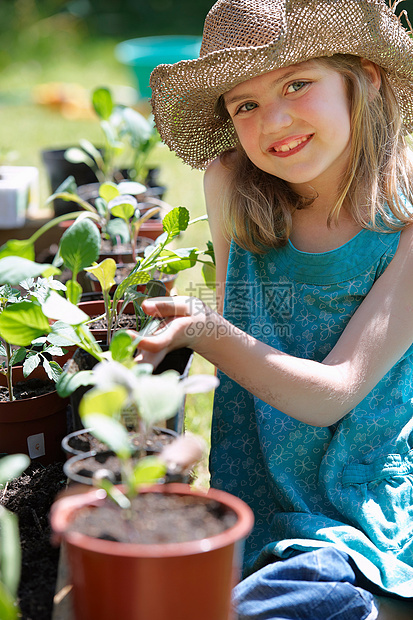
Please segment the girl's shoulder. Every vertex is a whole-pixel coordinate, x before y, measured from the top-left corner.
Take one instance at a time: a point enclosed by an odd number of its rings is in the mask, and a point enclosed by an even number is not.
[[[204,182],[205,190],[213,191],[218,184],[222,190],[222,182],[228,183],[232,176],[232,165],[235,160],[236,154],[234,151],[230,151],[213,160],[206,169],[204,177]]]

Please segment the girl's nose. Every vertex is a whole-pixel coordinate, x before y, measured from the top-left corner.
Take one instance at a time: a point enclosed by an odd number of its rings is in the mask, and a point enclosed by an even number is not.
[[[288,106],[279,102],[266,106],[263,110],[262,120],[263,122],[263,133],[272,133],[281,129],[288,128],[294,122]]]

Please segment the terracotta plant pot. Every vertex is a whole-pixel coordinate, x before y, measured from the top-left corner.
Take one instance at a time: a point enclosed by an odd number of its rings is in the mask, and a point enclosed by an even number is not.
[[[105,307],[103,299],[98,299],[91,301],[83,301],[78,304],[78,307],[86,313],[90,318],[102,316],[105,312]],[[97,340],[106,342],[107,336],[107,329],[95,328],[93,326],[93,322],[89,326],[89,328],[96,339]],[[132,303],[128,303],[126,307],[123,314],[126,315],[131,315],[135,316],[135,311]],[[118,308],[120,309],[122,302],[118,302]]]
[[[199,540],[181,543],[149,544],[130,544],[98,539],[67,529],[78,509],[86,505],[99,507],[105,499],[99,499],[100,491],[96,490],[86,494],[63,497],[54,504],[51,513],[51,524],[55,537],[65,542],[71,579],[75,616],[75,620],[112,620],[116,618],[132,620],[227,620],[231,619],[231,590],[239,579],[243,540],[253,527],[253,513],[242,500],[223,492],[211,488],[206,496],[202,491],[193,491],[188,485],[172,484],[153,487],[142,492],[170,493],[194,497],[198,502],[205,502],[205,496],[219,503],[223,511],[234,511],[237,519],[234,525],[220,534]]]
[[[65,460],[61,446],[61,441],[67,433],[67,407],[70,399],[61,399],[55,390],[49,393],[30,398],[0,403],[0,454],[24,453],[44,465]],[[34,370],[33,376],[40,378],[45,374],[42,368]],[[19,370],[14,369],[15,377],[14,382],[18,381]],[[1,382],[4,386],[5,377],[1,375]]]

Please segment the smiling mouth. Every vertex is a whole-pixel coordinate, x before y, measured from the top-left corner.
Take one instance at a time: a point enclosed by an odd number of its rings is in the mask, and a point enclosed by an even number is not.
[[[271,147],[268,151],[279,154],[289,153],[298,147],[305,144],[307,142],[313,137],[313,134],[306,136],[281,145],[278,147]]]

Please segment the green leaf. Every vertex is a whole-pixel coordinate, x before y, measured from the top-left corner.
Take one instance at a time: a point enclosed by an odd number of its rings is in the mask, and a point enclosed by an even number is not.
[[[23,365],[23,373],[24,377],[25,377],[29,376],[40,363],[41,360],[39,354],[35,353],[36,354],[28,356]]]
[[[159,459],[161,458],[154,456],[150,456],[140,459],[134,468],[132,473],[128,482],[134,490],[139,492],[140,487],[144,485],[150,485],[155,483],[162,479],[166,475],[167,468],[164,462]]]
[[[19,364],[24,360],[26,356],[27,350],[25,347],[20,347],[14,351],[10,359],[10,365],[15,365]],[[0,350],[0,355],[6,355],[5,349],[3,354]]]
[[[93,265],[89,267],[85,268],[85,271],[94,275],[98,280],[103,291],[105,292],[110,290],[115,284],[115,277],[117,265],[114,259],[110,258],[106,258],[101,263]]]
[[[123,219],[119,218],[114,218],[109,220],[106,227],[106,231],[108,235],[109,235],[113,245],[117,245],[119,243],[128,243],[130,240],[130,233],[128,225]]]
[[[50,380],[57,382],[62,373],[62,369],[59,364],[55,361],[53,360],[49,361],[45,358],[43,361],[43,366],[46,373]]]
[[[49,264],[42,264],[34,262],[28,259],[17,256],[8,256],[0,259],[0,283],[5,284],[17,285],[24,280],[41,276],[48,277],[49,275],[53,275],[61,273],[60,270]]]
[[[145,193],[147,190],[146,186],[142,184],[135,181],[122,181],[117,185],[120,194],[127,194],[135,196]]]
[[[48,336],[48,342],[59,347],[67,347],[73,345],[79,345],[80,343],[79,337],[73,327],[68,325],[62,321],[57,321],[52,324],[52,330]]]
[[[95,164],[94,160],[82,149],[77,147],[71,147],[65,151],[65,159],[70,162],[75,164],[79,163],[83,163],[92,168]]]
[[[163,250],[158,259],[158,264],[161,271],[167,274],[173,274],[192,267],[197,263],[198,249],[196,248],[189,248],[187,249],[178,249],[174,251],[167,250]]]
[[[116,197],[118,197],[120,193],[118,187],[115,183],[109,182],[105,182],[100,185],[99,190],[99,196],[104,199],[107,203]]]
[[[78,219],[70,228],[65,231],[61,238],[59,249],[65,265],[74,273],[76,274],[84,268],[89,266],[98,259],[100,248],[100,234],[96,225],[88,219]]]
[[[14,597],[13,598],[0,581],[0,618],[3,620],[18,620],[21,616]]]
[[[132,360],[136,347],[137,346],[135,341],[126,331],[122,330],[117,330],[112,338],[109,349],[111,353],[113,360],[121,363],[126,362]]]
[[[20,574],[21,554],[18,521],[17,516],[2,507],[0,514],[0,520],[1,524],[0,531],[0,555],[1,577],[2,583],[10,594],[15,598],[17,594],[17,589],[19,584]]]
[[[44,349],[44,353],[48,352],[47,353],[52,356],[61,356],[65,354],[65,351],[59,346],[54,346],[56,345],[50,346],[49,345]]]
[[[205,263],[202,267],[202,273],[204,281],[207,287],[211,289],[215,290],[216,286],[216,268],[214,264],[210,263]]]
[[[131,447],[128,433],[122,424],[111,418],[99,413],[94,413],[85,415],[82,420],[86,428],[91,428],[94,435],[99,439],[108,445],[110,449],[114,451],[121,459],[125,459],[131,457]]]
[[[189,211],[184,207],[176,207],[167,213],[166,213],[163,219],[163,227],[164,231],[168,233],[168,238],[169,240],[177,236],[181,232],[185,231],[188,225],[189,221]]]
[[[13,454],[5,456],[0,459],[0,484],[3,485],[8,481],[21,475],[25,469],[29,466],[30,462],[30,458],[25,454]]]
[[[102,87],[94,90],[92,97],[92,104],[95,111],[99,118],[105,120],[109,119],[114,107],[110,89]]]
[[[73,175],[70,175],[59,185],[55,191],[55,193],[68,193],[77,194],[77,186],[76,181]]]
[[[122,108],[118,105],[117,112],[122,116],[122,127],[124,127],[123,133],[129,136],[133,147],[138,149],[141,144],[149,139],[153,130],[151,126],[145,117],[134,109],[127,107]]]
[[[153,425],[161,421],[168,419],[176,414],[183,402],[184,398],[184,393],[179,381],[179,376],[177,372],[173,371],[167,371],[159,375],[143,376],[139,378],[139,386],[135,391],[134,396],[138,405],[139,413],[143,420],[149,424]]]
[[[98,388],[94,388],[86,393],[82,399],[79,407],[79,411],[82,418],[86,415],[90,414],[99,413],[110,417],[119,415],[128,395],[127,390],[122,386],[118,385],[107,390],[105,390]]]
[[[29,239],[23,240],[11,239],[1,246],[0,251],[0,258],[3,258],[7,256],[20,256],[21,258],[25,258],[31,261],[35,261],[35,252],[34,243]]]
[[[78,307],[70,302],[54,291],[51,291],[42,306],[44,314],[48,318],[61,321],[70,325],[78,325],[89,320],[90,317]]]
[[[83,290],[80,284],[75,280],[68,280],[66,283],[66,296],[69,302],[75,305],[79,304]]]
[[[124,293],[128,287],[147,283],[151,279],[149,273],[136,271],[137,272],[133,272],[119,284],[115,292],[113,302],[114,300],[114,304],[122,298]]]
[[[124,196],[119,196],[111,200],[108,206],[112,216],[121,218],[127,222],[132,218],[138,206],[137,200],[132,196],[126,195],[122,195]]]
[[[5,341],[18,346],[27,346],[31,344],[32,340],[51,331],[48,320],[44,314],[40,305],[36,302],[23,301],[17,304],[12,305],[5,309],[0,316],[0,335]]]
[[[84,139],[80,139],[79,143],[81,147],[86,153],[90,155],[92,164],[91,168],[101,165],[102,161],[102,156],[99,150],[88,140]]]
[[[56,388],[57,392],[60,397],[65,398],[69,396],[79,387],[85,386],[89,386],[94,384],[94,378],[92,369],[87,371],[79,371],[73,374],[69,374],[68,372],[63,372],[59,377],[56,383]]]

